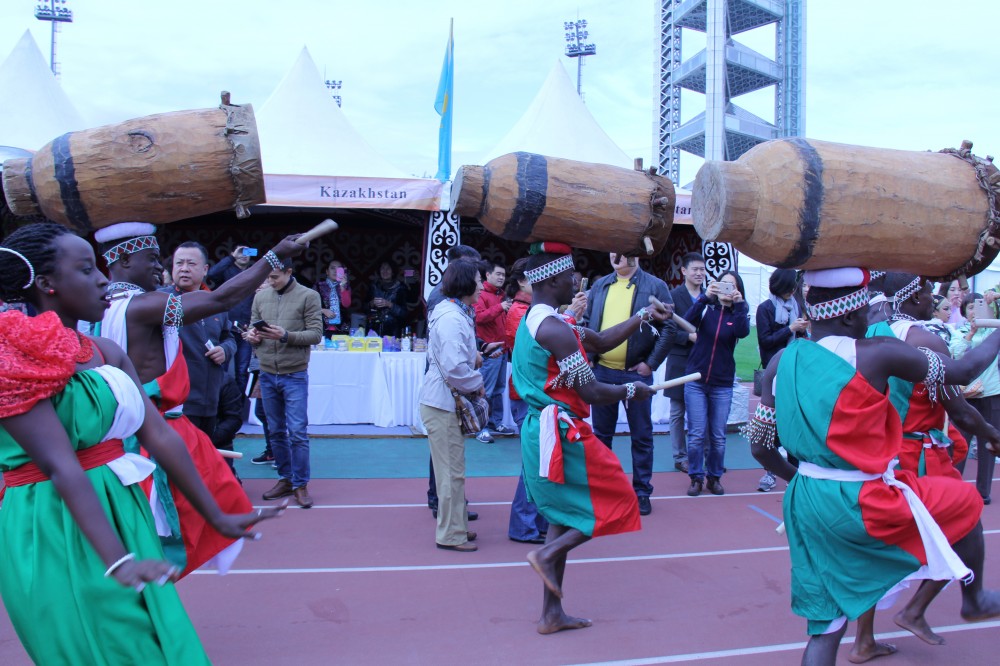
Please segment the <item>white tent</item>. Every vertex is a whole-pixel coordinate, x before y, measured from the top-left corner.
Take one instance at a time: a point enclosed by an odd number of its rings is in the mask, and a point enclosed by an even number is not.
[[[269,98],[255,113],[260,138],[267,204],[287,206],[438,210],[442,183],[436,180],[409,177],[382,157],[356,132],[328,92],[308,50],[304,47],[295,63]]]
[[[604,164],[632,169],[635,162],[611,138],[598,123],[577,93],[561,61],[557,60],[539,91],[525,112],[498,144],[485,154],[480,163],[485,164],[490,160],[513,152],[526,152],[590,163]],[[674,222],[690,224],[690,193],[678,191]]]
[[[79,114],[50,70],[29,31],[26,31],[0,67],[0,148],[13,148],[35,151],[54,138],[67,132],[82,129],[84,124]],[[5,154],[13,156],[19,151],[3,150]]]

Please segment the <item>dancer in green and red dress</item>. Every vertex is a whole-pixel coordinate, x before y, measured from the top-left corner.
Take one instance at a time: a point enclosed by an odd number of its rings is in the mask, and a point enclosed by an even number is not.
[[[912,612],[903,626],[927,641],[931,632],[923,616],[923,610],[950,579],[962,579],[969,583],[963,590],[963,618],[975,621],[1000,614],[1000,595],[982,589],[983,539],[979,519],[983,502],[968,485],[950,477],[919,477],[907,470],[892,472],[902,439],[901,422],[886,393],[890,375],[925,384],[932,393],[943,385],[967,383],[995,359],[1000,347],[1000,336],[993,337],[981,352],[958,362],[889,338],[862,339],[867,327],[867,271],[852,268],[807,273],[807,312],[812,322],[813,341],[795,341],[770,363],[764,378],[764,394],[748,432],[755,457],[790,483],[783,505],[792,562],[792,610],[807,619],[810,640],[802,659],[805,664],[833,664],[848,619],[856,619],[875,610],[876,604],[889,602],[908,580],[923,580],[909,608]],[[776,429],[784,446],[801,461],[797,473],[772,447]],[[856,575],[863,563],[865,576]]]
[[[550,524],[544,546],[528,554],[528,561],[543,580],[545,590],[538,632],[545,634],[590,626],[590,620],[565,615],[561,602],[567,552],[593,537],[640,530],[640,518],[635,494],[616,456],[598,440],[584,419],[590,414],[589,405],[630,399],[647,400],[652,396],[648,386],[640,383],[617,386],[597,382],[586,358],[586,352],[611,350],[651,318],[661,321],[670,315],[669,308],[648,308],[621,324],[600,333],[575,326],[573,320],[557,314],[559,306],[570,304],[575,295],[571,249],[559,243],[534,244],[525,272],[533,291],[532,305],[519,326],[513,352],[513,385],[529,408],[520,433],[527,495]]]
[[[33,224],[15,231],[0,247],[0,299],[29,302],[40,314],[30,318],[17,311],[0,314],[0,464],[6,488],[0,518],[0,594],[20,641],[35,664],[205,664],[210,663],[172,585],[181,571],[164,560],[147,500],[139,485],[154,467],[147,459],[124,453],[122,439],[137,433],[182,493],[213,528],[230,539],[254,535],[245,530],[277,510],[235,515],[223,513],[200,479],[184,445],[143,394],[136,372],[123,351],[111,342],[79,335],[76,322],[99,320],[108,306],[105,277],[98,270],[90,244],[57,224]]]

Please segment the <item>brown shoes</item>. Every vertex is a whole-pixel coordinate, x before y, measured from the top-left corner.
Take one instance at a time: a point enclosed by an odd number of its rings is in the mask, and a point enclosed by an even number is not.
[[[455,545],[436,544],[439,549],[451,550],[459,552],[474,552],[478,550],[478,546],[470,541],[467,541],[466,543]]]
[[[292,495],[293,491],[291,483],[289,480],[282,478],[269,490],[262,494],[263,500],[273,500]]]
[[[307,485],[303,485],[298,488],[295,488],[293,492],[294,498],[296,502],[301,508],[306,509],[313,507],[313,501],[308,493]]]

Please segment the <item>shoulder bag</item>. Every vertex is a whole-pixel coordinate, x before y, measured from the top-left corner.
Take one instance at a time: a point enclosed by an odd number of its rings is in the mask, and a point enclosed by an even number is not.
[[[484,396],[476,394],[464,394],[452,387],[436,359],[432,361],[437,368],[445,384],[451,392],[455,401],[456,412],[463,434],[474,435],[482,431],[488,421],[490,408],[489,403]]]

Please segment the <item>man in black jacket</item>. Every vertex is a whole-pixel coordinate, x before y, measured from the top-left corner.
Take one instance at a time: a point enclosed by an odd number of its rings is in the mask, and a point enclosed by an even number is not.
[[[692,306],[695,299],[705,291],[706,266],[703,256],[696,252],[689,252],[683,256],[681,270],[684,282],[673,290],[671,294],[677,312],[683,314]],[[688,473],[685,418],[684,385],[663,391],[665,396],[670,399],[670,429],[675,469],[684,473]],[[667,321],[663,334],[673,342],[667,359],[666,380],[675,379],[685,374],[689,354],[697,336],[680,328],[672,321]]]
[[[672,303],[670,292],[663,281],[640,269],[636,259],[612,254],[610,258],[614,272],[597,280],[591,288],[585,319],[589,328],[598,331],[605,330],[633,316],[649,304],[649,296],[654,296],[661,302],[668,305]],[[659,335],[659,325],[643,324],[623,345],[592,359],[597,380],[609,384],[622,385],[632,382],[652,383],[652,373],[665,359],[671,341],[667,335]],[[632,444],[633,486],[637,496],[641,516],[651,513],[650,496],[652,492],[653,447],[651,401],[626,401],[626,412]],[[610,449],[617,425],[619,407],[617,403],[593,406],[592,416],[595,435]]]
[[[255,250],[238,244],[230,255],[223,258],[208,270],[207,278],[213,288],[217,288],[227,281],[240,274],[251,266],[252,262],[250,255],[243,251],[257,252]],[[235,381],[241,392],[245,391],[248,383],[248,370],[251,354],[251,346],[240,336],[235,336],[236,350],[233,360]],[[250,294],[241,300],[236,306],[229,310],[228,317],[231,323],[243,330],[251,323],[250,318],[251,308],[254,294]]]

